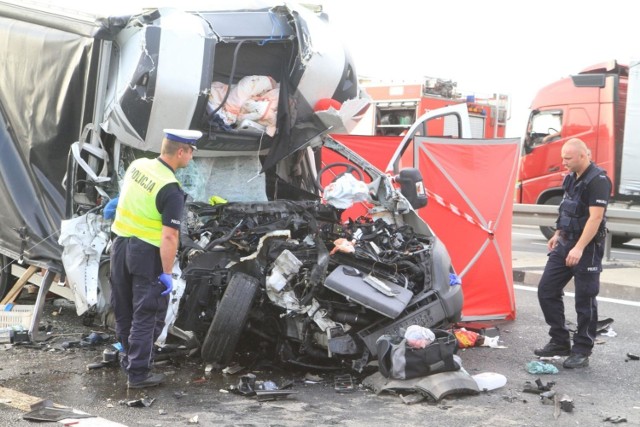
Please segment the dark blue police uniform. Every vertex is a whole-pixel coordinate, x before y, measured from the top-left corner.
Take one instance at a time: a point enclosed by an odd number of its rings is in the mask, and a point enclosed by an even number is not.
[[[574,172],[566,176],[563,183],[564,197],[559,209],[559,215],[556,226],[560,233],[556,246],[548,255],[548,260],[538,287],[538,298],[546,321],[550,328],[551,341],[562,346],[570,346],[570,333],[566,326],[563,298],[563,289],[573,277],[575,285],[575,307],[577,315],[577,330],[574,335],[572,352],[589,356],[594,345],[598,315],[596,297],[599,292],[599,284],[606,231],[604,219],[595,237],[587,244],[577,265],[572,267],[566,266],[566,257],[579,239],[589,216],[589,206],[598,206],[606,208],[611,190],[611,183],[604,170],[592,163],[578,179]]]
[[[163,271],[159,248],[134,236],[127,237],[117,236],[114,241],[111,250],[111,275],[110,279],[112,286],[111,301],[116,317],[116,338],[123,345],[125,352],[121,361],[122,366],[127,372],[130,382],[136,382],[145,378],[150,372],[154,353],[152,347],[164,328],[169,296],[161,296],[164,286],[158,281],[158,277]],[[186,195],[176,182],[163,187],[156,196],[156,207],[162,216],[162,225],[174,228],[179,228]],[[172,171],[171,167],[158,158],[159,161]]]

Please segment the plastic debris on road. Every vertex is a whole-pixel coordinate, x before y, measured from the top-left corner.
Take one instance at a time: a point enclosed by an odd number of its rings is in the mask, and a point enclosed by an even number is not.
[[[532,374],[554,374],[558,373],[558,368],[551,364],[538,361],[532,361],[527,363],[527,371]]]

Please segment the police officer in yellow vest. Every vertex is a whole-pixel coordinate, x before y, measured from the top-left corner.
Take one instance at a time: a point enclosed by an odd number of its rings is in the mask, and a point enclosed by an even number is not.
[[[198,131],[165,129],[160,156],[154,159],[140,158],[131,163],[126,172],[117,205],[112,230],[116,235],[111,251],[111,267],[110,278],[112,289],[111,303],[115,311],[116,337],[125,349],[121,363],[128,376],[128,388],[140,388],[155,386],[163,382],[164,374],[151,372],[154,343],[163,329],[169,298],[173,283],[171,274],[179,242],[179,230],[186,196],[175,176],[175,171],[188,165],[196,148],[196,142],[203,135]]]

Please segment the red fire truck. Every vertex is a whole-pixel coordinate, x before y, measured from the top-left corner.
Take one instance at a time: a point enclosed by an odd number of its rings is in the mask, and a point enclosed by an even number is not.
[[[475,95],[463,95],[457,91],[457,83],[439,78],[426,78],[420,82],[377,82],[361,78],[361,85],[372,100],[372,104],[358,124],[351,132],[352,134],[390,136],[403,134],[420,116],[426,112],[454,104],[467,103],[474,138],[501,138],[505,136],[506,123],[509,118],[509,100],[507,95],[494,95],[490,97],[479,97]],[[429,122],[426,136],[458,136],[455,121],[446,118]]]

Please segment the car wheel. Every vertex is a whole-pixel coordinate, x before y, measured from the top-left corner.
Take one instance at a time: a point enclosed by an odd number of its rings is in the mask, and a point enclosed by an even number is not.
[[[229,282],[206,335],[201,351],[203,361],[223,366],[230,362],[234,354],[236,347],[246,325],[249,314],[259,286],[259,281],[255,278],[242,273],[236,273]]]
[[[554,234],[556,230],[555,227],[549,226],[540,226],[540,230],[548,241]],[[544,205],[548,205],[559,206],[562,200],[562,196],[557,195],[551,197],[544,202]]]

